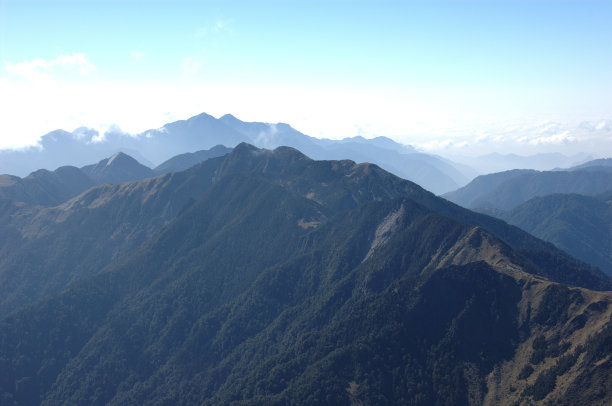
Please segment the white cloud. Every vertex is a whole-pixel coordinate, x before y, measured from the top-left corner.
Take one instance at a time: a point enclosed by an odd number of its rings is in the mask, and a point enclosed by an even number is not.
[[[569,130],[566,130],[559,133],[546,136],[536,137],[522,137],[523,141],[532,145],[553,144],[562,144],[573,143],[578,141],[578,137],[571,135]]]
[[[33,60],[16,63],[4,62],[5,69],[10,75],[23,78],[32,83],[40,84],[42,82],[47,82],[52,79],[52,75],[62,71],[76,72],[81,76],[85,76],[96,71],[95,67],[87,58],[83,53],[76,53],[71,55],[63,55],[51,60],[45,60],[41,58],[37,58]]]
[[[581,152],[587,153],[597,157],[609,156],[612,146],[612,127],[609,120],[597,120],[578,123],[541,121],[537,122],[523,122],[512,125],[490,125],[476,134],[461,134],[453,130],[448,133],[452,138],[437,137],[432,137],[425,142],[421,141],[414,144],[428,152],[443,153],[447,155],[458,154],[478,155],[493,152],[498,152],[504,154],[512,153],[520,155],[527,155],[541,153],[559,152],[569,156]]]
[[[527,153],[571,150],[606,151],[601,145],[610,146],[612,138],[612,122],[599,120],[578,125],[558,121],[502,121],[492,124],[465,117],[466,109],[461,109],[459,100],[445,99],[441,93],[413,91],[409,89],[385,89],[350,86],[346,88],[307,84],[290,86],[271,83],[212,83],[206,81],[204,59],[197,55],[184,58],[182,62],[183,78],[177,78],[174,84],[152,83],[109,83],[100,78],[101,74],[83,53],[76,53],[49,60],[35,59],[18,63],[4,63],[5,72],[0,72],[0,110],[3,114],[0,124],[0,148],[33,145],[39,137],[58,128],[69,130],[84,126],[97,129],[102,134],[114,125],[131,134],[140,133],[178,119],[185,119],[202,112],[218,116],[230,113],[245,121],[285,122],[311,136],[339,139],[360,135],[368,137],[386,136],[402,143],[414,145],[430,152],[477,154],[496,150],[503,153]],[[142,58],[140,51],[135,50],[129,55],[134,59]]]
[[[84,54],[80,53],[76,53],[72,55],[67,55],[61,56],[49,62],[51,67],[55,66],[68,67],[68,68],[78,70],[79,74],[83,76],[96,71],[95,66],[90,62],[88,60]]]

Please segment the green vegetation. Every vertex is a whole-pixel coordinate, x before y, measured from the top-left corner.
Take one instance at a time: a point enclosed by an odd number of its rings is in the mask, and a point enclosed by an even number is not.
[[[510,210],[531,199],[537,197],[562,193],[567,194],[596,195],[612,189],[612,171],[607,167],[600,168],[596,167],[591,167],[587,169],[568,171],[549,171],[515,170],[479,176],[467,185],[453,192],[447,193],[444,197],[465,207],[475,209],[489,209]]]
[[[47,226],[50,234],[26,241],[23,250],[2,259],[15,267],[2,269],[4,281],[15,283],[23,297],[39,288],[25,269],[22,279],[12,278],[7,269],[20,270],[19,264],[28,264],[32,270],[50,272],[45,282],[65,278],[33,303],[32,297],[10,302],[14,310],[0,319],[0,400],[3,405],[40,405],[77,404],[99,405],[222,404],[251,405],[327,404],[332,405],[369,404],[458,405],[484,400],[487,376],[502,363],[513,358],[523,339],[532,339],[519,324],[519,302],[528,285],[501,272],[489,263],[457,255],[451,264],[442,260],[453,250],[477,253],[483,243],[497,260],[514,263],[530,272],[606,285],[609,281],[505,223],[461,209],[377,168],[348,162],[313,162],[290,148],[264,152],[244,144],[225,157],[208,161],[188,171],[123,186],[106,186],[88,191],[63,214],[63,225],[33,222],[28,225],[42,231]],[[568,308],[584,300],[577,290],[551,282],[529,322],[547,329],[558,328],[569,319]],[[568,350],[563,337],[533,340],[543,357],[558,357]],[[526,394],[541,397],[571,365],[569,358]],[[592,339],[586,350],[595,359],[609,348],[607,337]],[[606,306],[595,303],[585,311],[586,317],[599,317]],[[28,257],[26,247],[42,247],[47,242],[50,250]],[[11,218],[23,209],[6,203]],[[507,241],[520,241],[517,249]],[[498,237],[490,229],[501,230]]]
[[[484,212],[500,218],[529,232],[536,236],[552,243],[579,259],[599,267],[607,273],[612,276],[612,206],[605,194],[596,196],[586,196],[574,194],[556,194],[534,198],[509,211],[489,210]]]
[[[566,355],[562,357],[556,362],[555,366],[540,373],[533,385],[527,387],[524,393],[525,396],[530,396],[537,400],[543,400],[548,394],[554,390],[557,378],[558,377],[566,373],[576,362],[580,352],[577,350],[572,354]]]

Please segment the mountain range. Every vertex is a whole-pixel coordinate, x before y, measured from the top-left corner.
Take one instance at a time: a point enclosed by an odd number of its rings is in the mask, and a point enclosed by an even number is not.
[[[0,150],[0,173],[22,176],[42,168],[53,170],[61,166],[71,165],[80,167],[102,160],[119,152],[123,152],[133,157],[141,163],[152,168],[177,155],[208,149],[220,145],[231,148],[242,142],[247,142],[260,147],[273,148],[280,146],[295,147],[313,159],[351,159],[357,162],[375,163],[398,176],[414,181],[425,188],[438,194],[450,191],[464,185],[478,173],[467,166],[455,163],[440,157],[419,152],[408,146],[401,145],[385,137],[370,139],[358,137],[336,140],[317,139],[304,134],[283,123],[244,122],[228,114],[217,119],[204,113],[187,119],[169,123],[158,129],[152,129],[136,135],[124,134],[118,128],[101,135],[93,129],[79,128],[72,132],[57,130],[44,135],[37,146],[19,150]]]
[[[474,209],[489,209],[510,210],[534,197],[542,196],[559,193],[564,194],[572,193],[586,195],[593,195],[612,190],[612,168],[606,160],[595,160],[575,167],[563,170],[545,171],[518,169],[478,176],[465,186],[454,191],[446,193],[443,197],[464,207]]]
[[[0,403],[8,405],[289,404],[469,404],[610,404],[612,380],[612,280],[595,268],[501,220],[464,209],[374,165],[346,160],[317,161],[288,146],[268,150],[241,143],[228,153],[208,159],[188,169],[123,183],[96,185],[58,205],[35,206],[19,200],[0,200]],[[132,162],[120,155],[78,173],[99,174],[97,168]]]
[[[88,165],[78,168],[71,166],[64,166],[52,171],[40,169],[23,178],[9,175],[0,175],[0,199],[12,200],[33,205],[56,206],[80,194],[93,186],[107,183],[116,184],[153,177],[162,174],[173,172],[180,172],[208,159],[228,154],[232,150],[219,145],[207,150],[177,155],[159,165],[153,169],[143,165],[128,155],[120,152],[95,164]]]
[[[610,191],[599,195],[591,196],[575,194],[554,194],[533,198],[522,204],[510,210],[483,210],[482,212],[495,216],[521,228],[544,240],[549,241],[577,258],[595,265],[612,276],[612,196]]]
[[[559,153],[541,153],[530,155],[505,154],[501,153],[490,153],[485,155],[475,156],[461,156],[451,155],[449,158],[458,163],[466,164],[475,170],[480,174],[485,174],[501,172],[519,168],[526,169],[530,169],[542,171],[571,167],[584,163],[593,159],[590,155],[580,153],[569,156]]]

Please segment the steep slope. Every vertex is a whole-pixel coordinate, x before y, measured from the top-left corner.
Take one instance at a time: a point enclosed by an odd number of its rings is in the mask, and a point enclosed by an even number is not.
[[[155,174],[162,174],[174,172],[179,172],[190,168],[193,166],[211,158],[219,157],[227,154],[231,152],[231,149],[220,145],[218,145],[210,149],[198,151],[191,153],[191,152],[178,155],[171,158],[154,168]]]
[[[294,149],[285,147],[272,151],[259,149],[243,143],[226,156],[210,159],[186,171],[119,185],[104,185],[93,189],[57,207],[43,209],[14,205],[1,220],[0,228],[13,238],[0,248],[0,315],[64,289],[68,283],[94,274],[144,243],[186,207],[216,183],[231,175],[252,174],[319,204],[330,214],[352,209],[364,203],[403,197],[408,197],[429,210],[463,223],[481,227],[496,235],[515,248],[526,260],[528,270],[556,281],[597,289],[609,289],[611,282],[595,270],[536,238],[499,220],[469,211],[437,197],[415,184],[392,175],[375,165],[355,163],[351,161],[313,161]]]
[[[521,228],[544,240],[549,241],[579,259],[597,266],[612,276],[612,203],[604,196],[588,196],[572,194],[555,194],[546,196],[534,198],[508,211],[496,210],[485,211],[485,213],[495,216]]]
[[[191,171],[169,174],[145,180],[114,185],[107,184],[93,188],[79,196],[56,207],[38,208],[16,203],[5,202],[3,215],[0,219],[0,235],[7,236],[0,246],[0,315],[59,291],[72,281],[94,274],[123,255],[137,248],[177,215],[182,209],[212,185],[212,174],[216,166],[208,161]]]
[[[103,160],[93,165],[88,165],[81,168],[81,171],[88,176],[98,184],[108,183],[117,184],[130,181],[139,180],[155,176],[155,172],[151,169],[141,164],[136,160],[125,153],[119,152],[111,157]]]
[[[513,171],[481,176],[459,190],[444,195],[445,198],[472,209],[483,208],[509,210],[534,197],[558,193],[572,193],[588,195],[594,195],[612,189],[612,172],[608,170],[598,170],[593,167],[587,167],[583,170],[567,171],[554,171],[540,172],[534,171],[520,172]]]
[[[220,179],[222,174],[237,173],[257,173],[270,181],[283,186],[294,192],[325,204],[334,210],[352,208],[365,202],[406,196],[430,210],[463,223],[479,226],[496,235],[515,248],[535,265],[533,271],[556,281],[597,289],[608,289],[612,287],[608,279],[592,268],[575,260],[549,243],[544,242],[519,229],[497,219],[470,211],[438,197],[415,184],[396,177],[375,165],[367,164],[356,164],[351,161],[313,161],[291,148],[278,148],[273,151],[261,150],[246,144],[241,144],[221,164],[215,178]]]
[[[246,160],[230,154],[216,170],[217,182],[145,247],[100,274],[72,285],[60,294],[0,320],[0,395],[4,404],[44,404],[137,405],[160,404],[470,404],[569,399],[577,403],[606,404],[612,395],[606,388],[611,382],[609,353],[612,294],[567,287],[532,275],[528,260],[486,230],[442,216],[408,198],[385,198],[350,206],[343,193],[327,195],[317,188],[314,199],[302,193],[307,182],[286,183],[289,173],[305,159],[289,150],[270,152],[243,147],[237,152],[269,157],[246,163],[261,170],[253,174],[235,171]],[[323,179],[335,179],[333,171],[342,171],[342,163],[326,163],[315,172]],[[293,165],[274,167],[275,159],[291,154]],[[356,181],[362,171],[376,168],[353,167],[349,177]],[[331,208],[352,206],[333,215]]]

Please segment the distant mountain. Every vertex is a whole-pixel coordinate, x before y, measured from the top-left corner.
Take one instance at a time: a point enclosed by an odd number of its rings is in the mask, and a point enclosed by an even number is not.
[[[0,175],[0,199],[10,200],[26,203],[30,205],[56,206],[78,195],[91,187],[104,183],[111,183],[115,184],[152,177],[156,174],[149,168],[139,163],[131,157],[123,153],[117,153],[111,157],[103,160],[98,163],[80,168],[68,166],[61,167],[52,172],[44,169],[37,170],[23,179],[16,176],[6,175]]]
[[[0,172],[20,176],[41,168],[52,169],[64,165],[83,166],[99,161],[122,151],[148,166],[153,167],[177,155],[212,148],[218,145],[233,147],[244,141],[263,148],[275,148],[281,146],[290,146],[298,149],[314,159],[351,159],[357,162],[368,162],[375,163],[399,176],[415,182],[438,194],[450,191],[464,185],[476,175],[470,168],[435,156],[416,152],[413,148],[401,145],[385,137],[379,137],[369,140],[362,137],[357,137],[340,140],[321,140],[304,134],[283,123],[244,122],[231,115],[226,115],[218,119],[203,113],[188,119],[169,123],[158,129],[152,129],[136,135],[128,135],[117,129],[113,129],[101,136],[92,129],[80,128],[71,133],[63,130],[54,131],[43,136],[38,146],[16,151],[0,151]]]
[[[155,172],[151,169],[141,164],[136,160],[125,153],[119,152],[111,157],[103,160],[94,165],[88,165],[81,168],[81,171],[94,180],[97,184],[110,183],[117,184],[129,181],[139,180],[154,176]]]
[[[0,173],[23,176],[39,169],[51,170],[63,166],[69,166],[82,167],[109,157],[119,152],[123,152],[148,165],[148,160],[138,152],[138,142],[132,137],[116,131],[107,133],[102,140],[96,131],[90,129],[80,128],[71,133],[63,130],[56,130],[42,136],[39,145],[19,150],[0,150]]]
[[[533,198],[509,211],[495,210],[483,211],[488,214],[493,215],[521,228],[544,240],[549,241],[579,259],[597,266],[612,276],[612,203],[609,194],[598,196],[588,196],[572,194],[557,194]]]
[[[170,123],[158,130],[149,130],[144,133],[145,145],[138,150],[157,161],[160,152],[164,154],[184,148],[182,152],[195,150],[197,145],[201,148],[210,148],[218,144],[232,147],[241,142],[246,142],[259,147],[274,148],[281,146],[288,146],[298,149],[313,159],[323,160],[328,159],[340,160],[349,159],[359,163],[364,162],[374,163],[399,176],[412,181],[436,193],[444,193],[468,182],[473,174],[470,169],[431,155],[419,153],[410,147],[403,146],[385,137],[380,137],[369,140],[362,137],[347,138],[339,141],[318,139],[304,134],[283,123],[274,124],[257,122],[244,122],[229,114],[217,119],[206,114],[201,114],[187,120]],[[157,144],[170,144],[167,149],[156,152]]]
[[[52,206],[57,205],[77,195],[87,189],[95,185],[94,181],[77,168],[69,166],[65,166],[59,168],[52,172],[44,169],[38,170],[32,173],[23,179],[15,176],[5,175],[0,175],[0,199],[5,199],[23,202],[34,205]]]
[[[468,165],[481,174],[486,174],[506,171],[519,168],[524,169],[530,169],[543,171],[550,170],[557,168],[565,168],[582,163],[592,158],[588,155],[584,154],[577,154],[572,156],[568,156],[558,153],[544,153],[524,156],[513,154],[492,153],[487,155],[464,157],[466,156],[450,156],[453,161]]]
[[[221,146],[210,149],[177,156],[172,158],[154,170],[143,165],[128,155],[120,152],[97,163],[78,168],[69,166],[61,167],[52,172],[43,169],[35,171],[23,179],[16,176],[6,175],[0,175],[0,199],[10,200],[26,203],[30,205],[57,206],[95,186],[106,183],[117,184],[153,177],[165,173],[181,171],[213,157],[224,155],[232,150]]]
[[[228,154],[233,149],[218,145],[208,150],[203,150],[181,154],[171,158],[158,166],[154,170],[156,174],[163,174],[173,172],[179,172],[185,170],[210,158],[214,158]]]
[[[612,172],[608,170],[588,170],[596,167],[587,167],[583,170],[563,171],[546,171],[542,172],[527,170],[517,170],[479,176],[467,185],[457,190],[443,195],[447,199],[468,208],[481,208],[509,210],[534,197],[560,193],[574,193],[588,195],[594,195],[612,189]]]
[[[443,195],[443,197],[451,201],[464,207],[473,208],[482,197],[490,194],[508,181],[526,174],[538,173],[534,170],[518,169],[508,171],[478,176],[465,186],[461,188]]]
[[[585,162],[585,163],[571,167],[569,170],[583,170],[588,168],[597,167],[595,168],[608,167],[612,167],[612,158],[605,158],[603,159],[597,159]]]
[[[469,169],[460,166],[436,156],[414,152],[402,153],[359,141],[345,140],[339,143],[326,145],[324,149],[318,146],[305,149],[305,153],[314,159],[349,159],[359,162],[369,162],[374,163],[389,171],[401,177],[412,181],[437,194],[454,189],[459,185],[466,184],[471,178]]]
[[[612,399],[612,363],[609,350],[612,339],[612,292],[586,289],[612,289],[610,279],[517,228],[487,216],[465,210],[371,164],[356,164],[351,161],[314,161],[290,147],[268,151],[241,143],[229,154],[206,161],[187,170],[120,185],[102,185],[56,208],[40,209],[10,203],[0,213],[0,225],[12,233],[0,232],[0,250],[8,243],[12,251],[31,243],[10,271],[0,263],[0,297],[8,310],[7,294],[27,307],[14,308],[0,320],[0,400],[7,405],[87,404],[91,405],[216,404],[314,404],[337,405],[366,404],[490,404],[546,401],[557,404],[608,404]],[[41,274],[47,282],[72,281],[31,302],[39,293]],[[74,261],[59,274],[48,260]],[[38,262],[28,262],[27,252],[39,257]],[[81,272],[94,259],[97,266]]]

